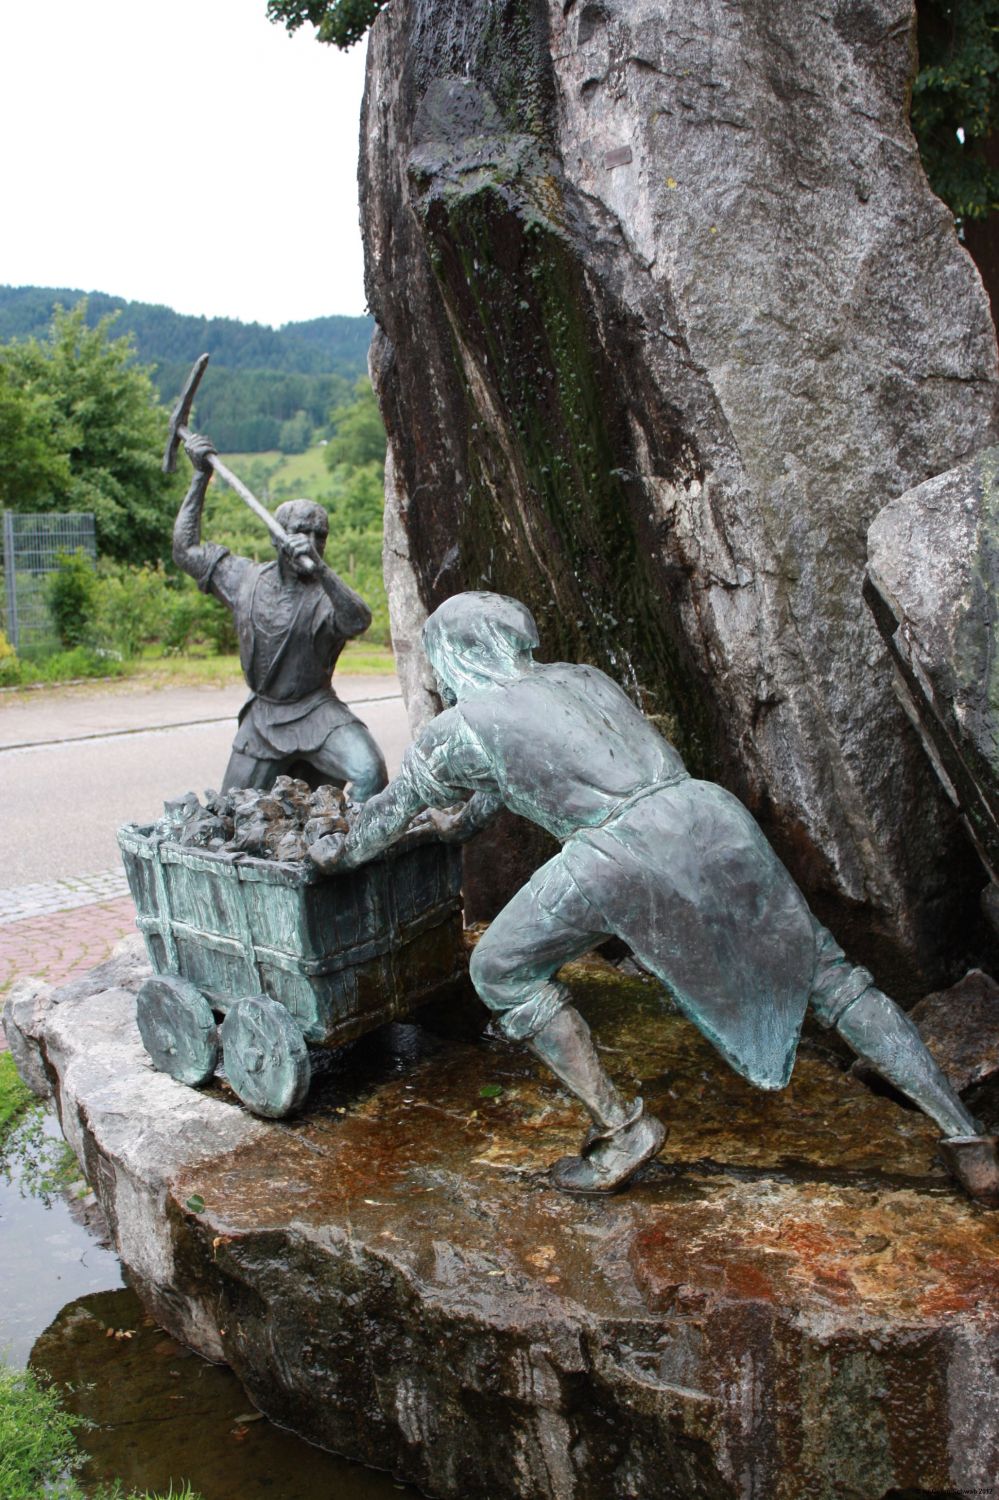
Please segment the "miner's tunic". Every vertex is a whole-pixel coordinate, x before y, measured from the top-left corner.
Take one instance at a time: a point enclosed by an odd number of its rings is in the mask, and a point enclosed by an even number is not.
[[[401,772],[428,806],[448,807],[470,791],[497,793],[504,806],[540,825],[562,842],[561,852],[536,872],[486,933],[491,951],[508,960],[521,988],[502,1016],[503,1027],[512,1037],[536,1035],[559,1003],[558,988],[548,983],[555,956],[582,952],[602,935],[615,934],[664,982],[680,1006],[736,1070],[760,1087],[781,1088],[789,1078],[807,1002],[828,1025],[872,982],[868,971],[853,966],[816,918],[743,804],[721,787],[689,777],[681,759],[610,678],[590,666],[536,665],[522,677],[471,692],[433,721],[406,754]],[[532,951],[536,956],[536,986],[530,984]]]
[[[331,685],[332,672],[349,635],[339,629],[333,605],[317,580],[283,579],[276,561],[260,564],[233,554],[217,543],[201,544],[196,579],[201,590],[211,593],[233,612],[239,643],[241,666],[251,694],[241,709],[233,750],[259,760],[280,760],[317,751],[333,731],[345,724],[360,722],[340,700]]]

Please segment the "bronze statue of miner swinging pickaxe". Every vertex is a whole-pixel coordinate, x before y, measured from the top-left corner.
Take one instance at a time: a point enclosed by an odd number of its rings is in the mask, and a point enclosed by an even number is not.
[[[163,473],[175,473],[178,446],[194,436],[187,425],[195,395],[210,358],[209,353],[203,353],[194,364],[170,418],[168,437],[162,465]],[[285,529],[215,452],[206,452],[205,458],[208,465],[226,485],[230,487],[263,522],[278,545],[287,544],[290,537]],[[302,560],[301,571],[307,575],[315,574],[315,565],[312,559],[305,555]]]
[[[222,788],[269,788],[280,774],[303,776],[313,784],[345,785],[358,803],[383,788],[387,779],[384,757],[364,724],[340,701],[331,684],[332,670],[347,640],[368,629],[372,616],[366,604],[324,561],[329,523],[325,508],[306,499],[284,501],[273,516],[219,458],[209,440],[187,428],[192,401],[209,358],[206,353],[195,363],[172,415],[163,468],[171,473],[181,441],[195,471],[174,524],[173,561],[232,612],[239,640],[240,660],[250,695],[242,710]],[[213,471],[262,519],[277,546],[277,559],[263,563],[237,555],[220,543],[201,540],[201,522],[206,493]]]

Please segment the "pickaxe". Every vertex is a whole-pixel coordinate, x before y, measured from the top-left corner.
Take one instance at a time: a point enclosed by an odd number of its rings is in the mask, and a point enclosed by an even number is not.
[[[194,364],[170,419],[168,438],[162,465],[163,473],[175,472],[177,449],[191,434],[187,425],[194,396],[210,357],[206,352]],[[214,471],[264,523],[277,543],[282,544],[288,542],[288,534],[276,519],[231,470],[220,460],[217,454],[211,452],[206,459]],[[315,572],[315,564],[309,556],[297,559],[297,566],[305,573]]]

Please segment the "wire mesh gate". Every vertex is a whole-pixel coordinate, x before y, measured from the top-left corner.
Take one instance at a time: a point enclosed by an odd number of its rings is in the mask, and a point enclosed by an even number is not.
[[[3,561],[2,618],[8,640],[19,654],[41,654],[59,648],[60,643],[47,602],[46,579],[57,570],[60,556],[82,549],[93,560],[97,556],[94,515],[87,513],[21,514],[7,510],[3,512]]]

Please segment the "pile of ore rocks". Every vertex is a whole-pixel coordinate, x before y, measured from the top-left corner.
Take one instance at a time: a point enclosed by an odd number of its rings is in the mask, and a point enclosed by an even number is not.
[[[193,791],[164,803],[164,816],[156,825],[157,832],[186,846],[215,851],[236,852],[283,861],[304,860],[309,846],[327,835],[348,830],[349,801],[342,790],[326,784],[313,791],[304,780],[280,775],[269,790],[238,789],[222,792],[206,791],[204,804]]]

